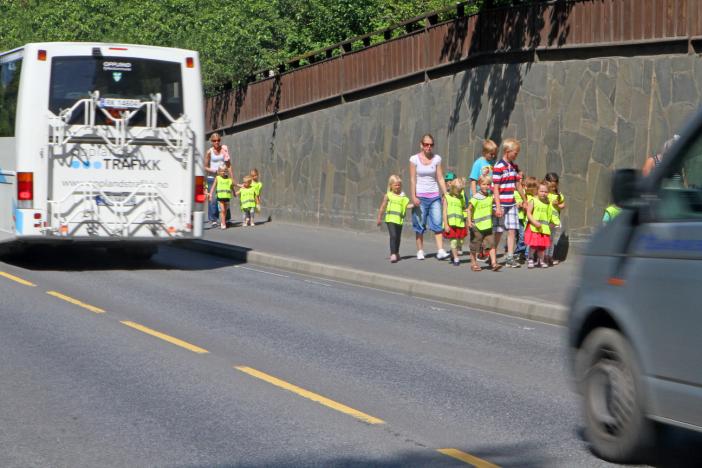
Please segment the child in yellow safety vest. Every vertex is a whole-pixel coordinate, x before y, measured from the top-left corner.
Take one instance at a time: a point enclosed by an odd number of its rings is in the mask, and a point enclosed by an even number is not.
[[[257,168],[255,168],[250,171],[250,175],[252,179],[252,183],[251,186],[255,189],[256,202],[255,211],[260,213],[261,201],[261,193],[263,185],[259,180],[259,172]],[[252,225],[253,223],[253,214],[252,216]]]
[[[226,229],[226,214],[233,195],[233,182],[225,165],[219,165],[216,177],[209,192],[210,199],[214,199],[216,192],[216,199],[218,203],[219,210],[220,226],[221,229]]]
[[[387,191],[383,198],[378,211],[377,220],[377,225],[380,226],[383,215],[390,237],[390,263],[396,263],[399,259],[399,251],[403,224],[407,208],[414,208],[414,206],[402,191],[402,181],[399,176],[394,174],[389,177]]]
[[[459,253],[462,249],[464,240],[467,235],[467,230],[465,222],[466,214],[465,215],[466,207],[464,191],[465,183],[462,178],[455,178],[448,183],[447,192],[443,200],[443,224],[444,230],[443,237],[450,240],[452,260],[452,264],[456,266],[460,265]]]
[[[519,234],[514,252],[515,257],[519,259],[522,264],[525,260],[526,262],[528,248],[524,242],[524,237],[526,225],[526,210],[525,208],[526,204],[519,190],[515,190],[514,195],[515,202],[518,209],[519,230]],[[525,192],[525,177],[522,171],[519,174],[519,179],[517,182],[517,186],[522,188]]]
[[[478,183],[479,191],[473,195],[469,201],[467,222],[470,229],[471,239],[470,245],[471,265],[471,269],[476,272],[481,271],[481,267],[477,264],[477,253],[483,248],[488,249],[492,268],[493,271],[497,271],[503,266],[497,263],[496,254],[496,247],[493,232],[493,196],[490,191],[490,187],[492,183],[491,177],[487,175],[479,176]]]
[[[545,181],[548,182],[549,193],[548,197],[553,207],[553,218],[551,230],[551,243],[546,252],[546,260],[550,266],[557,265],[560,261],[554,258],[554,253],[555,247],[559,241],[562,233],[562,227],[560,213],[566,206],[565,197],[559,190],[559,177],[557,173],[553,172],[548,172],[545,177]]]
[[[242,226],[254,226],[253,217],[256,205],[256,194],[255,189],[252,185],[252,179],[250,175],[248,175],[243,178],[243,184],[236,194],[239,198],[243,219]]]
[[[530,200],[527,207],[527,216],[529,223],[525,235],[525,242],[530,248],[530,252],[536,253],[538,260],[538,266],[545,268],[549,266],[544,253],[551,243],[551,225],[553,222],[553,214],[554,208],[548,197],[548,182],[542,181],[538,184],[537,195]],[[535,264],[533,258],[529,258],[528,263],[528,268],[534,268]]]

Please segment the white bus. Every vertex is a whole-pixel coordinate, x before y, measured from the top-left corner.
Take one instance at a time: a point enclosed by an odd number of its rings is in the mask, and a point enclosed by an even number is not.
[[[202,167],[204,140],[203,98],[198,53],[193,51],[140,45],[93,43],[34,43],[0,54],[0,250],[13,251],[33,243],[79,242],[120,249],[136,257],[151,257],[161,243],[201,236],[205,198]]]

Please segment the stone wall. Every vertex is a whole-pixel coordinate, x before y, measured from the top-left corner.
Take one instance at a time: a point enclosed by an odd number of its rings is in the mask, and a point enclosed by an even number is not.
[[[702,62],[696,54],[667,56],[603,58],[557,62],[483,65],[452,75],[261,126],[223,137],[233,154],[237,178],[253,166],[259,169],[264,186],[264,205],[275,218],[297,222],[342,226],[363,230],[373,228],[376,212],[390,174],[399,173],[408,184],[408,157],[419,150],[419,138],[428,131],[436,137],[435,151],[444,158],[444,167],[466,177],[485,137],[499,141],[510,136],[520,139],[523,148],[517,161],[526,174],[541,177],[549,170],[561,174],[561,187],[568,204],[563,217],[566,228],[570,233],[587,233],[599,223],[608,201],[611,170],[618,168],[642,166],[647,154],[655,153],[699,106],[702,93]]]

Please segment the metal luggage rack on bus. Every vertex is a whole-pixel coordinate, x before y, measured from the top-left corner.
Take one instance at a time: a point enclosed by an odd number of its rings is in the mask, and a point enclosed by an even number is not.
[[[151,184],[141,184],[121,200],[116,200],[94,184],[85,182],[78,185],[61,200],[49,200],[51,223],[44,231],[48,234],[67,237],[73,235],[82,225],[87,225],[89,234],[98,235],[100,228],[110,237],[130,237],[146,225],[150,225],[151,230],[162,230],[173,238],[182,236],[182,229],[186,226],[185,203],[170,201],[158,186]],[[100,219],[100,210],[106,210],[116,217],[116,221],[107,222]],[[164,204],[172,216],[164,220],[163,208]],[[61,211],[61,206],[67,202],[71,204],[65,211]],[[103,201],[104,205],[99,205],[95,202],[99,196]],[[130,218],[128,212],[133,213]],[[146,205],[145,210],[141,205]]]
[[[120,112],[121,118],[116,118],[99,105],[100,97],[99,91],[93,91],[88,98],[79,100],[69,108],[61,110],[58,115],[48,110],[50,131],[49,143],[55,150],[71,143],[105,144],[113,153],[125,153],[130,147],[146,145],[165,146],[183,159],[183,164],[192,155],[194,138],[189,119],[184,115],[176,119],[162,106],[160,93],[150,95],[151,101],[141,102],[138,107]],[[143,108],[146,113],[146,125],[138,130],[129,127],[129,121]],[[73,113],[83,106],[83,124],[69,124]],[[114,125],[95,125],[97,109]],[[159,114],[163,115],[170,124],[165,127],[157,127]]]

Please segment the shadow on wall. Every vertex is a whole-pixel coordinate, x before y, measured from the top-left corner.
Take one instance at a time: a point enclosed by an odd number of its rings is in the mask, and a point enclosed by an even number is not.
[[[469,44],[468,54],[471,65],[495,63],[495,66],[475,68],[465,73],[459,85],[449,123],[449,133],[453,132],[459,123],[461,108],[466,97],[471,124],[474,129],[483,109],[483,95],[487,95],[488,119],[483,137],[501,141],[503,132],[508,125],[525,75],[529,72],[537,48],[541,46],[556,46],[564,44],[570,32],[570,26],[567,22],[574,2],[555,2],[548,5],[541,4],[490,10],[495,2],[486,1],[481,12],[475,18],[475,26],[469,35],[468,18],[460,18],[453,23],[444,41],[441,58],[453,61],[460,59],[464,47]],[[499,56],[490,56],[492,51],[502,52]],[[546,45],[541,39],[546,31]]]
[[[279,119],[277,119],[280,108],[282,83],[280,75],[276,74],[268,96],[266,102],[266,109],[272,108],[273,117],[274,117],[272,134],[269,149],[269,154],[274,154],[276,137],[278,129]],[[236,112],[240,109],[242,103],[237,103]],[[235,120],[239,116],[235,114],[234,118]]]

